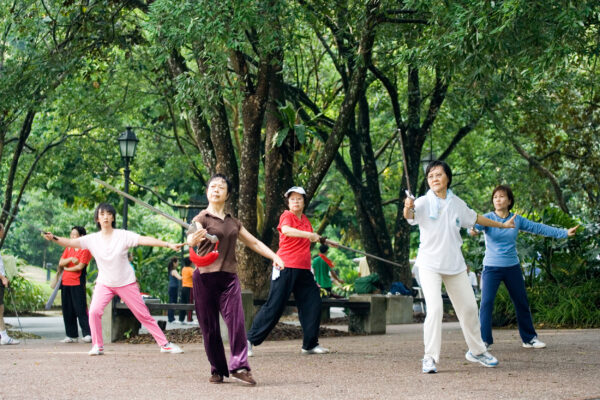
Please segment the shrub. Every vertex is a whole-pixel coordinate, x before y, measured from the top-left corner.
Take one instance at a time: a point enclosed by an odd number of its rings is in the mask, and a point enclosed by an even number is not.
[[[582,282],[572,286],[558,285],[551,282],[542,283],[532,288],[527,288],[529,300],[534,322],[538,327],[553,328],[600,328],[600,283],[597,279],[592,281]],[[495,326],[516,325],[516,317],[514,309],[506,288],[502,284],[496,297],[492,321]]]
[[[19,275],[16,275],[10,282],[10,289],[12,294],[5,293],[4,299],[6,314],[13,313],[16,309],[18,313],[29,312],[33,312],[42,309],[45,304],[45,297],[41,288],[33,284],[26,279]]]

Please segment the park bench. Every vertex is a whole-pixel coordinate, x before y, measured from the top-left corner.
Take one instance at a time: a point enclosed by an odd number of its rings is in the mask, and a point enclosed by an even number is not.
[[[386,334],[386,323],[412,323],[412,297],[406,296],[360,295],[354,295],[347,299],[334,299],[328,298],[322,299],[322,309],[328,316],[330,307],[341,307],[349,310],[349,320],[348,329],[350,333],[365,334]],[[121,339],[128,334],[137,334],[141,326],[128,308],[126,304],[119,301],[115,301],[108,304],[102,318],[103,332],[104,338],[109,342]],[[242,300],[245,316],[245,324],[247,331],[250,327],[255,313],[255,306],[262,306],[266,300],[255,299],[252,292],[248,290],[242,290]],[[194,310],[194,304],[161,303],[158,299],[145,299],[146,304],[150,311],[165,310]],[[294,299],[287,301],[287,306],[296,306]],[[222,334],[226,335],[227,330],[222,323],[221,330]],[[406,313],[410,310],[410,316]]]
[[[321,302],[322,311],[321,312],[321,321],[329,320],[331,307],[337,307],[344,308],[349,310],[349,316],[348,331],[352,333],[363,334],[385,334],[385,304],[381,305],[380,302],[368,300],[369,301],[354,299],[345,299],[323,298]],[[296,301],[290,298],[285,305],[289,307],[296,307]],[[267,300],[262,299],[255,299],[254,304],[261,307]]]

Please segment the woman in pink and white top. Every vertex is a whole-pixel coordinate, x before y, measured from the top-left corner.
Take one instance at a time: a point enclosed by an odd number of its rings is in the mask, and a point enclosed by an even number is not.
[[[161,348],[161,352],[176,353],[184,352],[176,345],[169,342],[156,322],[152,317],[142,298],[136,279],[135,274],[128,261],[128,251],[129,247],[144,246],[167,247],[175,251],[179,250],[183,244],[168,243],[152,237],[144,236],[125,230],[115,229],[115,221],[116,211],[112,205],[105,203],[100,203],[94,212],[94,219],[100,231],[75,239],[69,239],[55,236],[49,232],[43,234],[46,240],[53,241],[64,247],[82,248],[90,251],[96,262],[98,269],[98,274],[89,312],[89,319],[93,346],[88,355],[102,355],[104,350],[103,343],[101,319],[105,307],[116,294],[125,302],[134,315],[146,328],[152,335]]]

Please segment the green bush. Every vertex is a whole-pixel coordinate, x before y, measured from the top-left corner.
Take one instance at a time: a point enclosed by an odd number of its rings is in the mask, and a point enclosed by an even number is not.
[[[33,312],[44,308],[46,299],[41,288],[33,284],[26,279],[19,275],[16,275],[10,282],[10,288],[11,294],[5,293],[4,297],[6,314],[12,314],[16,309],[18,313],[27,312]]]
[[[581,224],[576,236],[566,239],[553,239],[525,233],[518,235],[517,246],[524,273],[527,291],[534,322],[538,326],[543,327],[596,328],[600,326],[600,223]],[[502,284],[496,297],[492,321],[495,326],[503,326],[517,323],[514,309],[506,288]],[[531,220],[558,227],[573,227],[577,222],[557,208],[549,207],[536,214],[526,216]],[[474,255],[478,253],[474,249],[469,253]]]
[[[534,322],[537,326],[547,328],[600,328],[600,283],[597,279],[570,286],[559,286],[550,282],[537,285],[532,288],[527,288],[529,300]],[[492,322],[495,326],[516,325],[516,317],[514,309],[506,288],[502,285],[495,300]]]

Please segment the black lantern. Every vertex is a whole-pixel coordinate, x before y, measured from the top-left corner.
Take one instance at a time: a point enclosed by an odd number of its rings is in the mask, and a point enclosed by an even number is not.
[[[134,158],[137,145],[139,141],[136,136],[131,127],[127,127],[125,131],[118,137],[119,147],[124,166],[124,189],[125,193],[129,193],[129,175],[130,173],[129,164]],[[128,198],[124,198],[123,213],[123,229],[127,229]]]
[[[127,127],[125,131],[120,135],[118,139],[119,143],[121,156],[126,164],[134,158],[137,145],[139,141],[131,127]]]
[[[421,159],[421,162],[420,160],[423,170],[424,175],[426,172],[426,170],[430,162],[435,160],[435,158],[431,152],[430,153]]]

